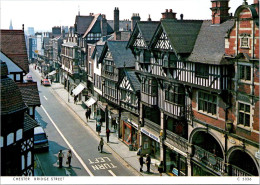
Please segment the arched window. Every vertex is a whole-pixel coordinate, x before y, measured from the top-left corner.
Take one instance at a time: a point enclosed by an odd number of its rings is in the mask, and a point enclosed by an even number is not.
[[[7,146],[13,143],[14,141],[14,133],[11,133],[7,135]]]
[[[25,167],[25,158],[23,154],[21,157],[21,165],[22,171]]]
[[[27,155],[27,167],[31,165],[31,161],[32,159],[31,155],[31,151],[29,151]]]
[[[20,140],[21,138],[22,140],[22,129],[20,129],[16,131],[16,141]]]

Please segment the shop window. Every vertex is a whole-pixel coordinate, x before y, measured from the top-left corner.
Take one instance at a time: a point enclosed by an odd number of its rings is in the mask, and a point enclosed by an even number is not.
[[[198,92],[198,110],[201,111],[214,115],[216,115],[217,111],[217,96],[207,93],[203,92]]]
[[[243,103],[239,103],[239,120],[238,124],[245,126],[250,127],[250,105],[244,104]]]
[[[207,64],[203,64],[197,63],[195,65],[195,75],[196,77],[207,78],[209,77],[209,66]]]
[[[239,71],[240,75],[239,76],[241,80],[245,80],[250,81],[251,79],[251,66],[241,65],[239,65]]]
[[[127,125],[129,124],[124,123],[124,140],[127,144],[131,144],[131,126]]]

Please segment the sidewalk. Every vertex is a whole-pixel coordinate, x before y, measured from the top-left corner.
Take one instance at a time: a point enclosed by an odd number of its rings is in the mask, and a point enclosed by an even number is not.
[[[139,172],[140,169],[139,160],[138,161],[139,156],[137,156],[137,151],[129,151],[129,147],[125,144],[119,139],[117,138],[117,134],[115,133],[110,133],[109,142],[109,143],[106,142],[106,138],[105,127],[102,127],[101,133],[100,135],[104,137],[104,140],[107,145],[125,161],[143,176],[159,176],[159,175],[157,168],[158,164],[159,166],[159,161],[155,160],[156,159],[151,159],[151,172],[152,173],[148,174],[145,172]],[[96,120],[92,119],[90,119],[87,123],[85,115],[86,110],[83,107],[81,102],[77,102],[77,104],[74,104],[73,96],[72,96],[65,90],[63,85],[59,83],[52,83],[51,87],[56,95],[57,95],[66,103],[69,108],[77,114],[79,118],[83,121],[97,134],[96,129]],[[144,164],[143,170],[146,171],[146,165]],[[40,75],[40,74],[38,70],[35,71]],[[163,176],[168,176],[165,174],[163,174]],[[68,100],[68,95],[69,97],[69,103]],[[145,158],[144,156],[144,160],[145,162]]]

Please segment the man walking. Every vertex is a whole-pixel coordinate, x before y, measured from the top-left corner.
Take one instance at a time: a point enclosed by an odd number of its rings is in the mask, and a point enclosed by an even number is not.
[[[149,155],[150,154],[146,154],[146,161],[147,169],[147,173],[150,173],[150,171],[151,159]]]
[[[141,154],[139,158],[140,168],[140,172],[144,171],[142,170],[144,161],[143,160],[143,155]]]
[[[107,140],[107,144],[109,141],[110,132],[109,128],[107,128],[106,132]]]
[[[59,164],[59,168],[62,168],[62,164],[64,155],[62,152],[62,150],[60,150],[58,154]]]
[[[68,150],[67,155],[68,164],[69,168],[71,166],[70,163],[71,165],[71,161],[72,155],[71,150]]]

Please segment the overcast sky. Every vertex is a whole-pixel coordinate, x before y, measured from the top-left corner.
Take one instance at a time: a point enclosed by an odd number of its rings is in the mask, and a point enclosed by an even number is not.
[[[147,20],[149,13],[154,21],[161,19],[161,13],[165,11],[165,9],[171,9],[177,13],[177,18],[179,18],[181,13],[184,14],[184,19],[211,19],[211,0],[130,0],[108,0],[104,1],[100,0],[1,0],[1,29],[9,29],[10,21],[12,19],[13,29],[21,29],[23,24],[25,24],[25,30],[29,27],[33,27],[37,30],[50,30],[54,26],[70,26],[74,25],[75,18],[80,8],[80,15],[89,15],[89,12],[106,14],[107,20],[112,20],[114,7],[119,7],[120,15],[120,20],[127,19],[131,19],[131,15],[134,13],[139,13],[141,20]],[[242,4],[243,0],[230,0],[229,6],[231,7],[230,12],[234,14],[236,8]],[[249,5],[253,3],[253,0],[248,0]]]

